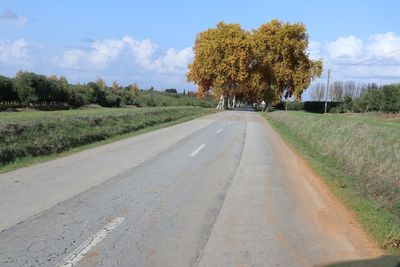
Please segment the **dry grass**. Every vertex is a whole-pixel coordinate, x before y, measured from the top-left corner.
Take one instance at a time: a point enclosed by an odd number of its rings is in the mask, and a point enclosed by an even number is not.
[[[365,220],[382,246],[400,237],[400,120],[397,115],[385,116],[373,114],[356,115],[352,114],[340,115],[326,115],[301,112],[292,112],[276,111],[267,115],[267,119],[282,133],[287,136],[315,161],[319,161],[326,172],[332,185],[348,191],[355,196],[356,201],[363,200],[367,201],[370,208],[360,208],[358,212],[368,213]],[[372,218],[378,216],[389,218],[385,221],[380,221],[381,218]],[[376,209],[376,212],[371,212],[370,209]]]

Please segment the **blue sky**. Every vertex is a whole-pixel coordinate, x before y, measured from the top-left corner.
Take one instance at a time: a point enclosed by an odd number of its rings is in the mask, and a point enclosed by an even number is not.
[[[240,23],[245,29],[252,29],[275,18],[285,21],[306,23],[310,37],[310,55],[314,58],[323,58],[326,69],[331,67],[333,79],[350,79],[383,83],[400,81],[400,48],[400,21],[397,14],[400,9],[400,1],[347,0],[327,1],[208,1],[77,1],[73,0],[56,1],[0,0],[0,74],[13,76],[17,70],[27,70],[47,74],[65,75],[71,82],[85,82],[101,77],[110,83],[114,80],[122,84],[136,82],[143,88],[154,86],[160,89],[174,87],[180,89],[195,89],[194,85],[185,82],[186,65],[192,60],[193,56],[191,48],[197,33],[213,26],[220,21]]]

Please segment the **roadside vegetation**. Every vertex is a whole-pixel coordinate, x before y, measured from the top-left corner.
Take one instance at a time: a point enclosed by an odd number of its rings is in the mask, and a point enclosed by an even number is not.
[[[371,112],[386,113],[395,113],[400,112],[400,84],[390,84],[378,86],[377,84],[371,83],[357,83],[353,81],[338,81],[333,83],[328,92],[327,112],[332,113],[344,113],[348,112],[355,113]],[[316,83],[311,89],[311,96],[313,101],[288,101],[278,103],[275,107],[281,110],[302,110],[317,113],[324,113],[325,109],[325,85],[321,83]]]
[[[312,166],[328,183],[336,194],[343,199],[349,207],[356,211],[361,222],[377,241],[381,247],[390,252],[400,253],[400,119],[400,115],[378,115],[369,116],[365,114],[334,114],[326,115],[294,111],[275,111],[262,114],[280,134],[287,140],[310,162]]]
[[[210,97],[202,99],[198,99],[196,93],[190,91],[179,93],[173,88],[166,89],[163,91],[157,91],[152,87],[146,90],[139,89],[138,85],[134,83],[123,87],[114,81],[110,87],[100,78],[95,81],[84,84],[70,84],[65,77],[46,76],[30,72],[18,72],[15,77],[11,77],[0,76],[0,110],[7,110],[11,111],[23,108],[29,108],[45,110],[55,110],[77,108],[90,104],[94,104],[106,107],[117,107],[130,106],[145,107],[168,106],[191,106],[212,107],[216,107],[216,101]]]
[[[5,166],[24,159],[51,155],[67,151],[71,149],[126,134],[133,134],[139,130],[154,129],[154,125],[160,127],[170,125],[175,122],[180,122],[215,112],[215,109],[208,109],[197,107],[157,107],[153,108],[100,108],[62,111],[8,112],[0,113],[0,169]]]

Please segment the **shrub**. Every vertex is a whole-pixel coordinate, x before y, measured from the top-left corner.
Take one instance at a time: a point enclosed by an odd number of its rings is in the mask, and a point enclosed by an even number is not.
[[[18,100],[24,103],[36,102],[39,98],[35,90],[34,85],[33,79],[35,74],[31,73],[26,73],[28,72],[22,72],[18,73],[14,81],[15,90],[17,94],[18,98]]]
[[[12,81],[10,78],[6,77],[0,75],[0,101],[15,101],[17,100],[17,96],[15,91],[14,90]]]
[[[390,85],[385,85],[381,87],[376,86],[367,88],[359,97],[353,99],[353,98],[349,96],[345,96],[344,103],[340,106],[344,111],[359,112],[371,112],[375,111],[380,112],[400,112],[400,84],[392,84]]]
[[[303,110],[308,112],[319,113],[324,113],[325,107],[325,102],[321,101],[307,101],[303,102],[295,101],[289,101],[285,102],[281,102],[276,105],[276,108],[281,110],[285,110],[287,104],[287,110]],[[328,111],[329,113],[332,108],[338,107],[341,103],[342,102],[328,102]],[[337,111],[337,109],[334,110]]]
[[[86,95],[82,93],[78,93],[78,92],[72,89],[71,89],[69,94],[68,103],[73,107],[80,107],[88,104],[87,97]]]

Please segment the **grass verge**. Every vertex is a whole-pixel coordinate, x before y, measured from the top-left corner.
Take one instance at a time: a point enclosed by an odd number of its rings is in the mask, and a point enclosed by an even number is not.
[[[309,162],[311,166],[327,183],[335,194],[345,202],[347,206],[356,212],[360,221],[379,245],[389,253],[400,254],[400,166],[399,162],[400,154],[400,121],[390,121],[364,116],[340,115],[326,115],[297,112],[277,111],[263,115],[277,132],[286,140]]]
[[[0,173],[2,173],[64,156],[97,146],[109,143],[129,137],[180,123],[215,112],[215,110],[195,107],[162,107],[164,108],[117,109],[119,108],[110,109],[106,108],[82,110],[43,112],[0,113]]]

